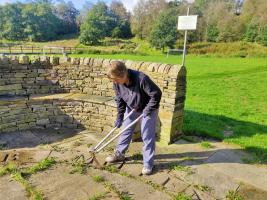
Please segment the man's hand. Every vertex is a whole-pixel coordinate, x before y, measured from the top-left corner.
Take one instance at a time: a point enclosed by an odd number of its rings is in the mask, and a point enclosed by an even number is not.
[[[120,128],[121,127],[123,122],[123,118],[118,117],[115,122],[114,125],[116,128]]]

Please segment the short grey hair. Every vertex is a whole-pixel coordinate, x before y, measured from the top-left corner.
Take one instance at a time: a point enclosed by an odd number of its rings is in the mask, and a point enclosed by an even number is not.
[[[123,77],[127,74],[128,70],[124,63],[120,61],[112,61],[110,67],[109,65],[107,73],[108,77]]]

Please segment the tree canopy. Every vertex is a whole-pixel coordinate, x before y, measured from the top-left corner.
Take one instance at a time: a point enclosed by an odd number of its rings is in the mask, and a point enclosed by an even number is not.
[[[190,14],[198,14],[198,25],[196,31],[189,32],[189,42],[229,42],[240,41],[255,42],[267,46],[267,32],[266,30],[267,18],[266,12],[267,8],[266,0],[215,0],[195,0],[194,4],[188,5],[186,0],[139,0],[131,13],[127,11],[121,0],[114,0],[108,5],[101,1],[95,4],[90,1],[86,1],[81,11],[77,10],[71,1],[60,0],[56,1],[48,0],[32,0],[25,3],[10,3],[0,6],[0,39],[36,41],[43,41],[56,39],[58,36],[71,33],[79,34],[80,42],[87,45],[93,45],[99,43],[104,37],[123,38],[128,38],[133,36],[150,41],[151,45],[160,48],[169,47],[175,44],[174,33],[177,25],[174,21],[174,17],[186,15],[188,6],[190,6]],[[182,40],[183,33],[179,32],[178,40]],[[169,14],[173,12],[173,17]]]

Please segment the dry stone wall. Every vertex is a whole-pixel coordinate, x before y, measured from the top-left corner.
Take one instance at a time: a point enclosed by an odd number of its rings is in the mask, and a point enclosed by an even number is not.
[[[106,77],[106,69],[110,64],[111,60],[107,59],[55,57],[35,57],[30,60],[28,56],[10,57],[0,56],[0,132],[6,132],[19,130],[23,130],[34,127],[40,128],[57,127],[80,128],[85,128],[95,131],[102,132],[111,128],[116,115],[116,107],[113,100],[114,92],[112,88],[112,84]],[[186,70],[183,66],[145,62],[135,62],[126,60],[125,63],[128,68],[142,71],[151,77],[151,78],[161,89],[163,93],[162,100],[160,106],[157,135],[162,143],[170,143],[181,133],[182,127],[185,96],[186,80]],[[63,94],[61,96],[53,95],[55,93]],[[41,96],[35,94],[47,94]]]

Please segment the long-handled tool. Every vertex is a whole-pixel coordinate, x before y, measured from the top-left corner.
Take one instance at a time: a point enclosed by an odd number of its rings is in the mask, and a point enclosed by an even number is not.
[[[91,156],[89,159],[88,164],[92,164],[94,162],[99,166],[101,166],[96,158],[96,154],[100,152],[102,150],[108,145],[121,135],[124,131],[128,129],[137,123],[143,116],[143,114],[141,114],[141,115],[128,125],[122,130],[117,134],[114,136],[104,144],[103,144],[110,136],[114,131],[118,129],[117,127],[114,127],[99,143],[92,149],[88,152],[92,155]],[[124,121],[132,115],[135,110],[132,110],[124,119]]]

